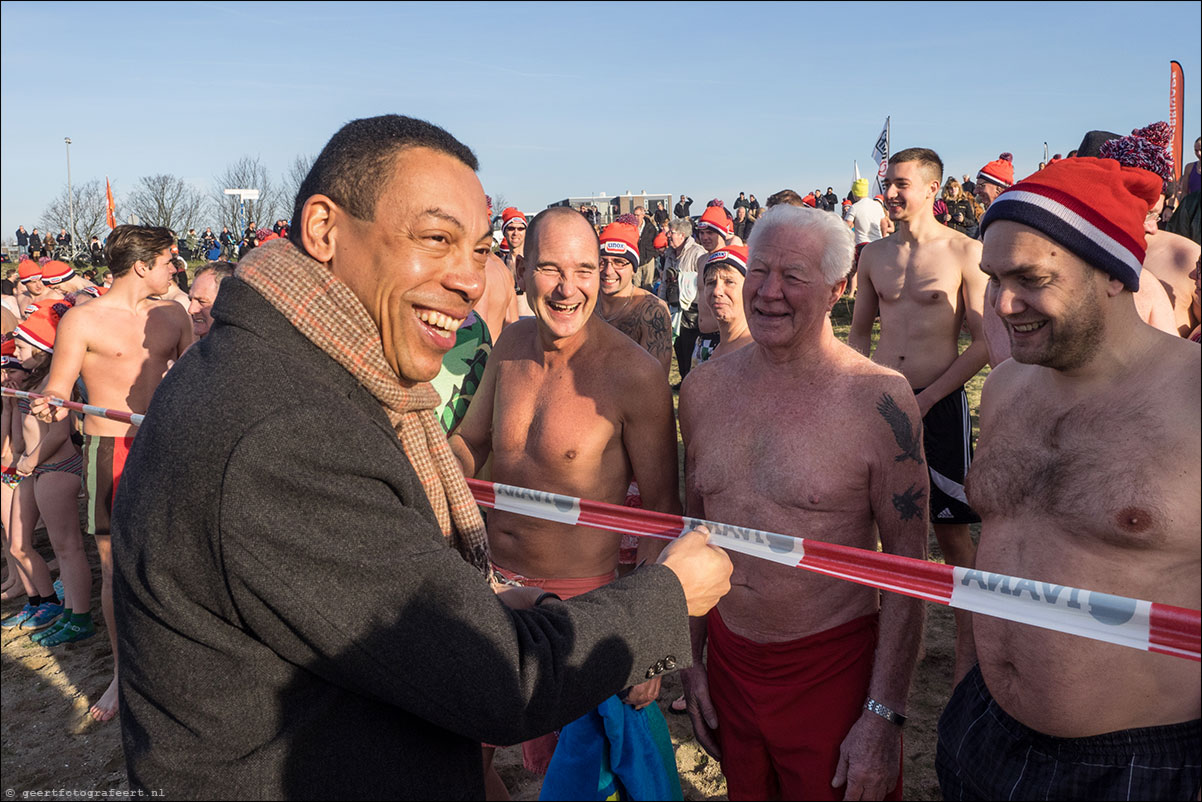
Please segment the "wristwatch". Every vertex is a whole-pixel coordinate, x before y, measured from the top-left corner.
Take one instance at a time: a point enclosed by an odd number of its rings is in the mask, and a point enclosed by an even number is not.
[[[870,697],[868,697],[863,708],[879,716],[900,727],[904,726],[907,720],[907,717],[896,712]]]

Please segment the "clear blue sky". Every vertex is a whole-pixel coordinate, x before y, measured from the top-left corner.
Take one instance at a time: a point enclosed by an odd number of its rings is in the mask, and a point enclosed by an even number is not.
[[[172,172],[207,192],[226,165],[245,155],[260,156],[278,178],[298,154],[316,154],[338,126],[353,118],[396,112],[440,123],[477,152],[484,188],[530,211],[567,196],[642,190],[732,200],[741,189],[763,198],[781,187],[847,190],[854,158],[870,174],[870,151],[886,115],[891,115],[893,149],[921,145],[938,150],[952,175],[975,171],[1002,151],[1013,151],[1019,177],[1036,169],[1046,140],[1052,152],[1068,152],[1090,128],[1122,132],[1168,117],[1169,60],[1180,60],[1186,76],[1186,162],[1199,129],[1202,3],[769,3],[410,4],[3,2],[0,234],[10,238],[18,223],[30,230],[67,181],[63,136],[70,136],[73,182],[109,177],[119,198],[143,175]]]

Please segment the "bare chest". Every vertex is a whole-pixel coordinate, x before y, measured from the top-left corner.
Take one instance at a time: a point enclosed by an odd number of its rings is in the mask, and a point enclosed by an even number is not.
[[[900,246],[895,253],[896,260],[891,264],[879,267],[873,273],[873,282],[882,306],[917,307],[958,307],[961,281],[961,271],[945,248],[926,251],[919,248]]]
[[[868,505],[868,470],[857,449],[834,436],[829,425],[822,424],[821,415],[799,400],[791,410],[779,410],[775,415],[747,414],[700,423],[699,433],[689,445],[689,482],[694,491],[705,499],[707,515],[738,516],[741,523],[793,534],[809,526],[796,518],[796,512],[844,514],[852,510],[864,511]],[[742,418],[740,426],[731,427],[728,422]],[[715,418],[723,414],[715,409]]]
[[[983,433],[967,482],[968,501],[987,519],[1034,516],[1051,519],[1056,528],[1117,546],[1138,547],[1164,547],[1189,515],[1183,497],[1197,497],[1196,475],[1193,490],[1185,494],[1178,475],[1166,469],[1165,456],[1174,450],[1154,414],[1144,410],[1128,410],[1126,415],[1078,404],[1068,410],[999,414],[990,431]]]
[[[493,449],[501,459],[517,458],[531,460],[548,467],[559,465],[564,467],[596,465],[610,452],[621,451],[621,411],[602,381],[567,370],[547,372],[526,362],[516,361],[502,365],[498,373],[493,420]]]

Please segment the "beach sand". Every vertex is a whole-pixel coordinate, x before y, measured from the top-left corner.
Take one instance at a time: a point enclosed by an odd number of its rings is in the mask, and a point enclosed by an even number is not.
[[[39,647],[17,629],[3,632],[0,686],[0,754],[6,798],[22,798],[24,792],[67,791],[48,798],[71,799],[70,792],[128,790],[118,722],[95,724],[88,715],[88,708],[106,688],[112,665],[107,634],[99,614],[99,570],[93,542],[85,537],[94,575],[94,607],[99,633],[86,641],[50,650]],[[925,655],[918,668],[908,710],[910,720],[905,731],[905,799],[940,799],[934,769],[936,721],[951,690],[953,623],[950,609],[928,604]],[[726,800],[726,785],[717,762],[704,753],[693,737],[687,716],[668,713],[668,703],[680,694],[680,679],[674,674],[665,676],[660,702],[672,735],[685,800]],[[537,800],[542,779],[523,768],[519,746],[498,750],[495,765],[516,800]],[[15,613],[24,601],[11,601],[3,604],[3,617]],[[44,533],[39,533],[38,548],[48,559],[51,555]]]

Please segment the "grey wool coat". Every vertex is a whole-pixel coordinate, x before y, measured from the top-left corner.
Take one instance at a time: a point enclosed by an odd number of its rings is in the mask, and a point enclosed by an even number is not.
[[[445,544],[425,495],[382,409],[351,375],[307,340],[251,287],[233,277],[222,283],[210,335],[192,347],[160,384],[137,436],[120,481],[113,517],[114,588],[120,655],[120,708],[123,743],[132,788],[162,790],[167,798],[483,798],[480,742],[513,744],[562,726],[621,689],[690,659],[685,597],[674,572],[652,565],[586,596],[517,613],[504,607],[479,574]]]

